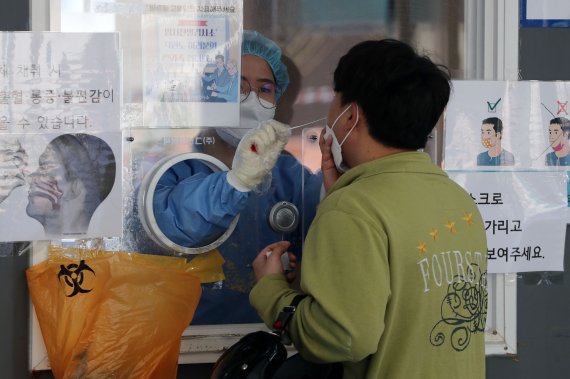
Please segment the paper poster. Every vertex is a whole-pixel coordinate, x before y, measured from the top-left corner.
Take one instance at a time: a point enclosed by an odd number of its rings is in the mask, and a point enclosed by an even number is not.
[[[521,27],[570,27],[570,3],[566,0],[550,0],[546,1],[542,0],[521,0],[520,5],[521,10],[520,21]]]
[[[567,219],[567,212],[561,204],[568,206],[568,183],[567,172],[570,168],[570,121],[568,117],[570,92],[570,82],[556,82],[454,81],[452,96],[445,113],[443,168],[454,178],[464,178],[459,183],[471,193],[485,219],[489,244],[489,272],[503,272],[561,270]],[[479,196],[497,196],[502,193],[508,201],[491,207],[477,200]],[[528,259],[524,263],[519,255],[520,250],[527,259],[530,253],[528,249],[537,253],[537,259]],[[506,226],[516,228],[507,235],[503,230]],[[546,258],[542,258],[542,253],[546,253]]]
[[[21,241],[55,239],[121,236],[122,232],[121,177],[121,132],[110,132],[88,133],[77,133],[22,134],[6,135],[2,137],[0,152],[2,156],[1,169],[7,175],[2,177],[3,184],[0,188],[0,241]]]
[[[171,11],[146,13],[142,16],[142,48],[144,95],[143,108],[143,125],[150,127],[239,126],[239,102],[241,38],[242,18],[241,8],[236,1],[216,1],[214,6],[211,2],[203,1],[177,8],[178,12]]]
[[[563,271],[564,249],[566,225],[566,204],[565,200],[566,188],[565,176],[555,172],[448,172],[449,176],[469,192],[476,203],[482,215],[486,229],[488,252],[488,273],[505,273],[539,271]]]
[[[4,53],[0,68],[0,241],[13,241],[118,236],[122,234],[121,186],[122,160],[120,122],[121,88],[120,50],[118,33],[75,33],[1,32],[0,45]]]
[[[445,135],[444,166],[446,170],[483,170],[502,171],[537,169],[538,170],[567,170],[570,163],[570,144],[568,140],[570,129],[569,113],[570,82],[515,82],[493,81],[454,81],[452,95],[445,114]]]
[[[0,63],[0,134],[9,133],[61,133],[85,131],[120,131],[121,78],[119,33],[61,33],[39,32],[1,32],[0,43],[3,53],[3,57]]]
[[[570,19],[570,4],[565,0],[550,0],[546,1],[542,0],[525,0],[526,6],[526,11],[527,19],[551,20],[560,19]]]
[[[570,120],[569,116],[570,82],[546,82],[532,81],[528,82],[480,81],[454,81],[452,95],[445,114],[444,169],[449,170],[505,171],[523,171],[530,170],[567,172],[570,168]]]

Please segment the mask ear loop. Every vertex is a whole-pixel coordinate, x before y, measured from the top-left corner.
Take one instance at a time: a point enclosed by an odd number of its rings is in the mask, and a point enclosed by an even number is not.
[[[304,127],[308,125],[314,124],[318,122],[323,121],[327,119],[327,117],[323,117],[306,123],[290,127],[290,129],[295,129]],[[339,115],[335,121],[336,124],[336,122],[350,107],[349,105],[340,115]],[[358,121],[358,105],[356,105],[357,107],[357,123]]]
[[[316,123],[320,121],[323,121],[327,119],[327,117],[323,117],[323,118],[316,119],[316,120],[305,123],[300,125],[295,125],[297,126],[290,127],[290,129],[294,129],[299,128]]]
[[[546,149],[535,158],[532,160],[534,161],[539,159],[548,149],[552,148],[556,141],[553,142],[547,145]]]
[[[553,143],[549,143],[544,151],[541,152],[537,157],[533,159],[533,161],[537,160],[549,149],[553,146],[555,142],[551,142]],[[552,116],[554,118],[556,117],[546,106],[545,104],[541,102],[541,104]]]

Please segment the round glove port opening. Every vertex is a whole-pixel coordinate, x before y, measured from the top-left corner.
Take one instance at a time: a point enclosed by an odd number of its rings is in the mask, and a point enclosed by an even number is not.
[[[216,248],[226,241],[233,231],[239,219],[239,214],[234,218],[227,229],[219,236],[214,240],[202,246],[190,247],[180,245],[169,239],[161,230],[156,221],[153,207],[154,195],[156,190],[157,184],[167,170],[181,162],[189,160],[197,160],[209,168],[213,173],[223,171],[228,171],[229,169],[225,164],[216,158],[207,154],[190,152],[168,156],[162,159],[155,164],[144,178],[137,198],[139,211],[139,216],[142,224],[146,232],[151,239],[161,247],[183,254],[199,254],[207,252]]]

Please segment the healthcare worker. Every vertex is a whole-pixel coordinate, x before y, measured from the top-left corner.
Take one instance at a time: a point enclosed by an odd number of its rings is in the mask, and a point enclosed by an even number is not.
[[[281,50],[276,44],[257,32],[245,30],[243,34],[241,83],[240,128],[217,128],[216,148],[224,146],[231,151],[233,158],[230,171],[214,172],[198,160],[188,160],[175,164],[160,179],[156,187],[153,207],[157,224],[166,236],[177,244],[188,247],[204,246],[214,241],[224,233],[234,218],[239,214],[239,221],[230,237],[218,248],[224,259],[224,281],[203,286],[203,293],[192,324],[217,324],[261,322],[255,310],[249,305],[248,294],[254,283],[251,263],[257,251],[276,239],[285,239],[291,242],[290,251],[300,257],[302,238],[314,216],[322,182],[322,176],[313,174],[301,165],[294,156],[282,151],[290,135],[289,127],[273,120],[276,104],[290,82],[287,69],[281,59]],[[303,218],[296,230],[286,234],[274,231],[268,220],[272,207],[282,201],[294,204]]]

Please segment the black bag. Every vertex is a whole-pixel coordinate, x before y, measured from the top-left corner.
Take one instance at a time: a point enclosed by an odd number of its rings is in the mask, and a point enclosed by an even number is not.
[[[290,344],[290,340],[285,331],[286,326],[294,313],[299,302],[303,299],[306,295],[297,295],[289,306],[285,307],[274,324],[275,331],[271,332],[259,331],[250,333],[243,337],[220,356],[214,365],[210,379],[341,379],[343,375],[343,368],[341,363],[325,364],[318,364],[306,361],[298,353],[287,359],[287,352],[284,344]]]
[[[278,335],[263,331],[257,331],[246,335],[224,352],[215,363],[211,377],[211,379],[269,379],[273,377],[277,369],[287,358],[287,352]]]

